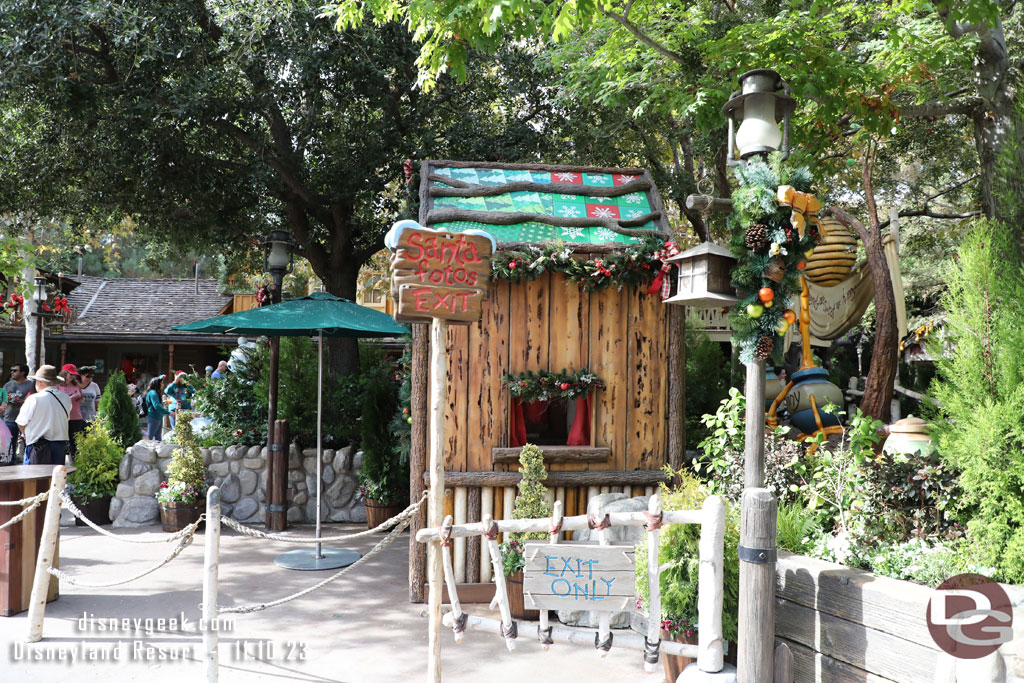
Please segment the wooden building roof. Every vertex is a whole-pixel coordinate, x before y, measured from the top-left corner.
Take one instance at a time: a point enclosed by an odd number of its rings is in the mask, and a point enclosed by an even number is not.
[[[647,171],[643,169],[460,161],[426,160],[421,166],[420,215],[423,226],[457,232],[469,229],[485,230],[501,244],[562,241],[567,244],[622,245],[638,243],[648,236],[669,237],[670,230],[661,199]]]

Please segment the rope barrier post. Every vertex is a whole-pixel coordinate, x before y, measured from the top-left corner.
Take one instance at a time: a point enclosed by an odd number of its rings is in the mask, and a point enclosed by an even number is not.
[[[60,494],[66,486],[67,469],[63,466],[57,466],[53,469],[46,508],[33,585],[31,593],[28,619],[29,627],[28,642],[37,642],[42,639],[44,615],[51,578],[49,572],[56,559],[61,506]]]
[[[444,423],[447,374],[447,321],[435,318],[431,324],[429,396],[429,460],[430,482],[428,505],[427,526],[434,528],[441,527],[443,516],[444,475]],[[441,543],[433,542],[428,545],[428,577],[429,587],[428,610],[429,616],[427,681],[431,683],[441,683],[442,575]]]
[[[219,663],[219,625],[215,623],[218,617],[217,611],[218,589],[219,553],[221,510],[220,504],[221,492],[218,487],[211,487],[207,492],[202,614],[203,638],[207,683],[217,683]]]
[[[720,496],[710,496],[703,502],[701,530],[699,545],[698,594],[698,642],[699,650],[697,660],[698,667],[702,672],[716,673],[722,670],[724,665],[724,650],[722,616],[724,581],[724,537],[726,521],[725,504]]]
[[[644,668],[647,673],[653,673],[657,670],[660,656],[661,628],[660,559],[660,528],[662,521],[662,509],[659,492],[649,498],[648,512],[650,521],[647,526],[647,577],[649,592],[649,606],[648,629],[645,643]],[[698,600],[701,594],[698,587]]]

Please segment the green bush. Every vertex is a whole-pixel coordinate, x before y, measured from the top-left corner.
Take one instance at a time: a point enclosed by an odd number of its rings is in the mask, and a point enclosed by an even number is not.
[[[176,435],[179,446],[173,453],[167,469],[167,480],[161,484],[156,497],[160,503],[177,502],[197,502],[202,499],[206,492],[206,471],[202,455],[191,426],[192,414],[182,413],[177,421]]]
[[[664,568],[660,576],[662,618],[676,624],[697,623],[697,597],[698,591],[700,526],[691,524],[674,524],[663,527],[659,537],[659,561]],[[723,636],[735,644],[738,632],[739,575],[738,545],[739,541],[739,506],[731,505],[727,509],[724,544],[723,615]],[[664,483],[659,486],[663,510],[699,510],[710,492],[698,479],[684,470],[676,472],[666,467],[667,472],[676,483],[671,487]],[[647,580],[647,544],[641,544],[636,551],[636,587],[639,598],[646,605],[649,599],[649,588]]]
[[[116,371],[111,374],[98,405],[98,419],[105,421],[111,436],[122,449],[128,448],[142,439],[138,413],[128,393],[124,372]]]
[[[688,448],[697,448],[701,442],[709,436],[710,431],[702,419],[703,415],[713,412],[729,394],[729,363],[723,352],[720,344],[709,339],[705,333],[688,324],[685,337],[686,381],[685,403],[686,425],[686,439]]]
[[[1019,248],[1012,227],[996,222],[979,222],[967,233],[958,251],[958,258],[947,267],[948,290],[943,299],[951,338],[933,346],[932,353],[937,359],[937,376],[931,386],[931,393],[942,405],[932,414],[938,450],[944,462],[961,471],[959,483],[964,493],[955,510],[981,563],[997,567],[999,580],[1024,584],[1024,420],[1024,353],[1024,279]]]
[[[244,362],[236,360],[234,364],[235,371],[227,373],[222,379],[197,378],[192,382],[196,389],[195,405],[198,412],[212,421],[212,432],[229,440],[226,444],[261,445],[266,443],[268,422],[267,397],[258,395],[257,385],[268,373],[269,353],[266,345],[258,345],[248,350]]]
[[[291,438],[303,444],[315,445],[317,429],[317,384],[318,362],[316,342],[306,337],[282,337],[280,345],[277,419],[287,419]],[[261,373],[253,388],[262,413],[269,409],[269,372]],[[325,421],[330,409],[328,373],[325,367],[324,407]],[[269,369],[269,353],[265,353],[266,359],[261,356],[260,363],[265,362]],[[330,421],[326,421],[324,432],[326,436],[329,432]]]
[[[780,503],[778,507],[777,524],[777,543],[778,547],[793,553],[804,553],[810,546],[810,541],[820,527],[820,522],[818,517],[814,512],[799,504],[790,504]]]
[[[532,519],[550,517],[552,512],[545,499],[548,488],[542,483],[546,478],[547,472],[543,462],[543,451],[534,444],[525,444],[521,450],[519,459],[522,478],[517,486],[518,493],[515,499],[512,514],[512,519]],[[549,535],[542,532],[517,532],[509,535],[511,539],[500,545],[501,559],[506,576],[523,569],[525,562],[523,554],[525,540],[548,540]]]
[[[361,423],[361,445],[363,453],[362,465],[358,475],[364,496],[383,504],[397,504],[408,497],[408,468],[402,466],[395,454],[395,438],[390,429],[390,422],[395,412],[397,404],[395,383],[385,368],[381,368],[376,377],[365,382]]]
[[[113,438],[104,419],[97,419],[90,424],[85,431],[76,436],[76,455],[74,461],[75,470],[68,475],[67,480],[70,493],[75,497],[82,498],[113,496],[116,491],[119,480],[119,467],[125,451]]]

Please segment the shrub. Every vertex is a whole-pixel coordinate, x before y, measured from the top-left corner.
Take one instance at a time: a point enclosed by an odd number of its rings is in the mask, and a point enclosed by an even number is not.
[[[686,381],[685,403],[686,425],[686,439],[688,447],[696,447],[711,434],[701,416],[712,412],[729,394],[729,363],[723,352],[719,343],[711,341],[706,334],[688,324],[685,337]]]
[[[663,527],[659,537],[659,561],[663,567],[660,578],[662,617],[676,626],[676,630],[686,630],[686,626],[697,623],[697,608],[700,525],[674,524]],[[724,546],[723,636],[735,644],[738,630],[739,574],[738,546],[739,542],[739,506],[727,506]],[[709,493],[708,488],[686,470],[675,471],[666,467],[667,472],[676,483],[671,487],[664,483],[659,486],[663,510],[687,510],[700,509]],[[646,604],[649,599],[649,587],[647,581],[647,550],[645,542],[636,549],[636,587],[641,603]]]
[[[255,388],[257,384],[268,372],[269,353],[265,346],[259,345],[248,350],[244,361],[235,360],[234,370],[221,379],[200,378],[195,381],[196,390],[195,405],[200,413],[211,420],[214,433],[226,436],[229,444],[261,445],[266,443],[268,419],[266,396],[259,397]]]
[[[111,374],[98,405],[98,418],[106,422],[111,437],[122,449],[126,449],[142,439],[142,435],[137,411],[128,394],[127,385],[123,371],[116,371]]]
[[[779,504],[777,519],[777,546],[792,553],[802,553],[809,547],[811,540],[821,525],[817,515],[800,504]]]
[[[192,503],[201,500],[206,492],[206,472],[202,455],[191,426],[192,414],[184,413],[178,417],[176,435],[179,446],[173,453],[167,469],[167,480],[161,484],[156,496],[159,503],[178,502]]]
[[[871,570],[876,573],[898,579],[913,581],[934,588],[953,575],[964,573],[975,573],[992,577],[995,569],[972,564],[969,553],[962,542],[925,541],[924,539],[912,539],[907,542],[883,546],[868,558]]]
[[[1010,226],[995,222],[979,222],[967,234],[958,251],[958,259],[947,266],[948,290],[942,301],[947,313],[947,328],[955,335],[950,344],[932,348],[937,359],[937,377],[930,390],[942,406],[933,415],[938,450],[944,462],[961,471],[959,482],[963,492],[956,511],[982,564],[997,567],[999,580],[1024,584],[1024,421],[1024,353],[1024,284],[1019,247]]]
[[[547,473],[543,461],[543,452],[534,444],[525,444],[521,449],[519,461],[522,478],[518,484],[518,493],[515,499],[512,514],[512,519],[531,519],[549,517],[552,513],[545,499],[547,488],[542,482],[546,479]],[[522,569],[525,564],[523,556],[523,540],[548,540],[548,534],[541,532],[524,533],[519,532],[510,534],[510,540],[500,544],[500,550],[504,569],[506,576]]]
[[[315,444],[317,429],[317,355],[316,342],[306,337],[282,337],[280,345],[277,417],[288,420],[289,430],[293,440],[303,444]],[[269,410],[269,372],[260,374],[253,386],[255,397],[259,404],[261,414]],[[326,415],[330,409],[327,384],[329,376],[325,369],[325,385],[324,410]],[[269,353],[260,354],[258,362],[263,363],[269,368]]]
[[[390,428],[390,423],[397,406],[395,383],[386,368],[382,368],[365,382],[361,423],[361,443],[363,458],[359,476],[364,496],[383,504],[394,504],[406,499],[408,492],[408,467],[403,467],[395,453],[395,437]]]
[[[75,470],[68,475],[67,480],[71,495],[81,498],[112,496],[116,491],[119,480],[119,466],[125,450],[115,441],[103,419],[97,419],[90,424],[85,431],[76,436],[76,455],[74,461]]]
[[[707,477],[707,484],[711,492],[736,503],[740,501],[744,487],[745,407],[745,398],[737,389],[731,388],[728,397],[722,400],[715,415],[703,415],[702,420],[710,433],[700,445],[703,456],[693,462],[693,468]],[[800,443],[786,438],[781,427],[765,436],[765,485],[781,502],[793,499],[795,494],[793,485],[798,483],[796,475],[789,465],[804,452]]]

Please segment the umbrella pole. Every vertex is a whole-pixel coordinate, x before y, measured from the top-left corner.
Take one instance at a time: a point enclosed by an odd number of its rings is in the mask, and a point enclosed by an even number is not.
[[[322,436],[323,382],[323,333],[321,329],[318,336],[318,391],[317,414],[317,464],[316,468],[317,478],[316,521],[316,538],[321,539],[322,456]],[[322,559],[321,544],[317,542],[315,559]]]

